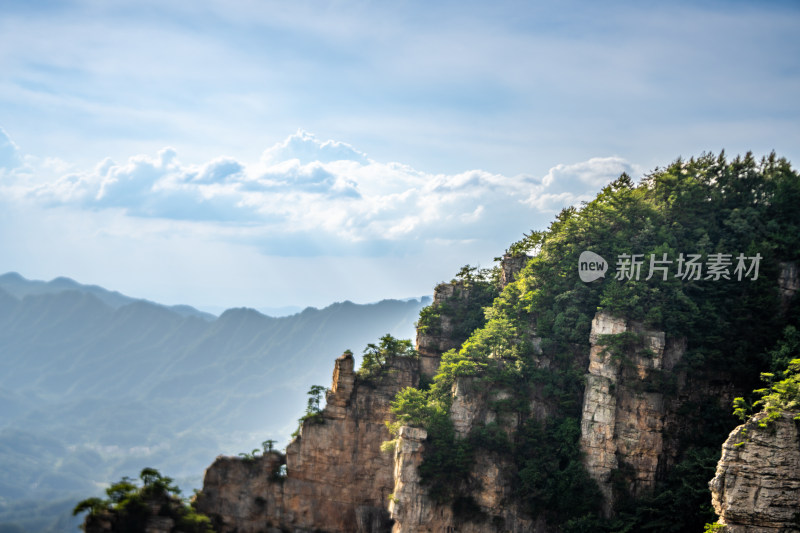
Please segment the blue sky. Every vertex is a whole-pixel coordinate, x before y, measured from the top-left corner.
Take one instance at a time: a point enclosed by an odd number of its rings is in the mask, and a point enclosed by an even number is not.
[[[800,155],[800,7],[794,2],[677,2],[659,6],[640,2],[533,4],[529,2],[409,2],[127,1],[77,0],[60,2],[4,1],[0,16],[0,271],[17,271],[30,278],[48,279],[62,275],[166,303],[186,303],[202,307],[324,305],[343,298],[362,302],[426,294],[465,263],[487,265],[526,230],[543,227],[563,207],[590,197],[623,170],[637,177],[676,158],[725,149],[728,154],[776,152],[796,163]]]

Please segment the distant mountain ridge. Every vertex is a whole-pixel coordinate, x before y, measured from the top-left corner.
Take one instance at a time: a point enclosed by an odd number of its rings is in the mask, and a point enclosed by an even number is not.
[[[267,438],[282,438],[292,431],[310,385],[329,383],[330,362],[348,348],[357,353],[386,333],[406,339],[413,335],[415,320],[428,299],[404,301],[386,300],[373,304],[336,303],[323,309],[308,308],[292,316],[270,317],[248,308],[229,309],[217,317],[186,306],[166,306],[62,278],[47,282],[31,281],[13,273],[0,276],[0,532],[4,523],[21,525],[24,531],[73,531],[75,524],[62,515],[76,497],[97,492],[98,486],[151,465],[179,479],[186,490],[200,481],[194,478],[217,454],[247,452]],[[61,522],[55,525],[55,513],[62,514]]]
[[[27,279],[17,272],[10,272],[0,276],[0,289],[19,299],[29,295],[44,294],[53,294],[69,290],[74,290],[92,295],[105,304],[115,309],[137,301],[152,303],[166,308],[182,316],[195,316],[208,320],[216,318],[213,314],[204,312],[188,305],[182,305],[166,306],[142,299],[133,298],[122,294],[116,291],[111,291],[96,285],[85,285],[67,277],[58,277],[48,282]]]

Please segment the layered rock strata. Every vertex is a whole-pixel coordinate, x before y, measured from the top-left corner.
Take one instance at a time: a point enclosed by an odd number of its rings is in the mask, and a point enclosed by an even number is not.
[[[511,484],[510,467],[501,456],[491,453],[485,453],[477,456],[469,477],[470,494],[475,508],[471,517],[458,516],[450,504],[439,504],[429,498],[419,475],[419,467],[423,462],[427,433],[422,428],[402,427],[395,449],[395,487],[389,509],[394,523],[392,533],[429,533],[448,532],[471,533],[503,532],[510,533],[544,533],[549,531],[543,520],[531,520],[514,504]]]
[[[616,472],[626,471],[626,488],[631,495],[636,496],[652,489],[655,485],[659,462],[664,451],[663,432],[665,405],[663,392],[648,389],[648,382],[664,370],[670,370],[678,356],[674,354],[665,361],[666,340],[663,332],[649,331],[620,318],[601,312],[593,319],[590,340],[591,346],[581,424],[581,446],[584,452],[584,463],[590,475],[597,483],[604,497],[605,510],[608,515],[612,513],[615,496],[612,481]],[[634,333],[635,347],[616,352],[603,342],[611,336],[626,333]]]
[[[715,477],[709,484],[712,494],[712,504],[726,533],[784,533],[800,531],[800,434],[797,421],[793,418],[799,414],[786,412],[765,427],[759,426],[766,414],[760,413],[732,431],[722,448],[722,457],[718,463]]]

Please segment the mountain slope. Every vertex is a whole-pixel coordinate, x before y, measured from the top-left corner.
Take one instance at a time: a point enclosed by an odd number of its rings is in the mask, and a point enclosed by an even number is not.
[[[363,306],[344,301],[320,310],[311,308],[290,317],[272,318],[250,309],[232,309],[213,319],[120,295],[109,304],[108,291],[65,282],[33,283],[25,293],[15,276],[5,275],[0,282],[0,372],[0,524],[48,500],[56,501],[72,493],[81,496],[96,492],[98,486],[147,466],[166,469],[187,489],[198,484],[203,467],[220,452],[235,453],[251,450],[267,438],[280,438],[290,433],[302,411],[306,390],[313,384],[329,381],[328,360],[345,349],[359,351],[385,333],[410,338],[422,301],[384,301]],[[38,531],[57,518],[29,512],[42,520],[24,523],[26,531]],[[68,287],[62,291],[53,290],[54,285]],[[67,520],[61,527],[73,528]]]

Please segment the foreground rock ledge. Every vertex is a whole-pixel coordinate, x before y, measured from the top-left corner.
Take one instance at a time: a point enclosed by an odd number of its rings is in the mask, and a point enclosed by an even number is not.
[[[709,484],[712,494],[712,503],[721,523],[726,525],[725,533],[784,533],[800,531],[800,438],[799,423],[793,420],[797,413],[783,412],[781,417],[764,428],[758,426],[767,414],[760,413],[732,431],[723,446],[722,456],[718,464],[715,477]]]

